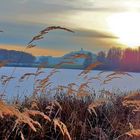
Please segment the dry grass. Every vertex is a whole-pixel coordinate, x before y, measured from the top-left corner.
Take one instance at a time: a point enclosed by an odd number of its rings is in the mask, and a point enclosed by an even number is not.
[[[120,140],[125,138],[125,140],[134,139],[139,139],[140,135],[139,131],[140,125],[138,115],[140,116],[140,112],[137,112],[137,116],[134,112],[137,107],[135,108],[128,104],[123,104],[129,96],[121,97],[115,97],[111,99],[105,99],[95,100],[92,98],[78,98],[71,96],[63,96],[65,95],[56,96],[54,100],[50,100],[45,96],[40,96],[33,102],[32,98],[25,98],[25,100],[21,102],[18,101],[18,105],[14,101],[12,106],[7,104],[2,101],[0,103],[0,114],[1,118],[0,129],[0,139],[19,139],[17,138],[24,139],[31,139],[29,140],[40,139],[44,140],[46,139],[51,140],[51,139],[74,140],[87,140],[91,139],[98,140]],[[140,102],[140,100],[136,97],[140,94],[136,92],[135,96],[136,100]],[[132,96],[134,95],[129,95],[131,99],[133,99],[135,105],[135,100]],[[8,127],[5,126],[6,123],[8,123]]]

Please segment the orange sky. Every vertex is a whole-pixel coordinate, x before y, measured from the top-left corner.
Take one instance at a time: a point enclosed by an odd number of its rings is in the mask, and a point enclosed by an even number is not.
[[[50,49],[37,48],[37,47],[24,50],[25,47],[24,46],[12,45],[7,45],[3,44],[2,46],[0,43],[0,49],[14,50],[27,52],[37,56],[42,56],[40,55],[46,56],[44,55],[49,56],[63,56],[63,54],[68,53],[66,51]]]

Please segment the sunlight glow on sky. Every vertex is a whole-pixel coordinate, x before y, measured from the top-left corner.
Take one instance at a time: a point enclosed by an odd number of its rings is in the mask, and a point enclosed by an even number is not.
[[[81,48],[95,52],[102,50],[106,51],[108,49],[113,46],[122,47],[127,47],[125,46],[133,47],[140,45],[140,38],[139,40],[140,32],[139,26],[140,24],[140,0],[85,0],[25,0],[11,0],[13,1],[5,0],[0,0],[0,30],[4,30],[6,32],[0,34],[0,48],[9,48],[14,46],[18,48],[23,48],[26,44],[32,37],[34,35],[47,26],[55,25],[58,26],[63,26],[72,29],[77,33],[73,34],[61,31],[54,31],[47,35],[43,41],[37,42],[38,48],[39,49],[47,50],[43,52],[47,52],[46,55],[50,54],[55,56],[62,55],[67,52],[77,50]],[[37,53],[33,52],[35,55],[39,55]]]
[[[125,44],[130,47],[135,48],[133,47],[138,47],[140,44],[140,27],[139,29],[140,23],[140,13],[132,12],[126,12],[128,13],[123,13],[115,14],[109,17],[108,20],[109,27],[111,32],[115,34],[115,35],[119,37],[119,41]]]

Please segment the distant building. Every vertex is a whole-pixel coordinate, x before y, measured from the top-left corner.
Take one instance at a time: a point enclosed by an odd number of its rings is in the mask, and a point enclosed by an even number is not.
[[[64,55],[65,56],[60,57],[44,56],[37,57],[36,62],[36,63],[40,63],[47,62],[46,66],[47,65],[49,67],[54,67],[59,64],[62,63],[61,67],[65,68],[80,69],[87,67],[85,66],[96,61],[97,59],[97,58],[96,54],[93,53],[89,51],[85,51],[82,47],[80,51],[74,51]],[[77,56],[79,55],[84,55],[89,56],[88,58],[80,57],[82,58],[78,57],[77,58],[73,56]]]

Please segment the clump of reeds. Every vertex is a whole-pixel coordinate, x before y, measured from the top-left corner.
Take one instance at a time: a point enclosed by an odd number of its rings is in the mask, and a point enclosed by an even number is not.
[[[32,98],[28,98],[26,97],[24,101],[20,102],[21,101],[14,101],[12,106],[5,103],[1,101],[0,104],[0,112],[1,116],[0,131],[0,139],[16,139],[21,138],[33,140],[36,139],[43,139],[41,140],[50,139],[58,139],[71,140],[75,139],[84,140],[92,139],[97,140],[110,140],[127,138],[126,140],[132,139],[136,139],[140,138],[139,132],[140,124],[134,122],[139,122],[139,118],[133,114],[135,109],[128,105],[124,104],[128,98],[128,96],[124,97],[115,97],[110,100],[95,100],[92,98],[79,98],[72,96],[61,95],[59,96],[57,95],[54,100],[50,100],[44,95],[38,97],[33,102]],[[137,112],[137,115],[140,115],[140,112]],[[4,125],[8,122],[8,126]]]

